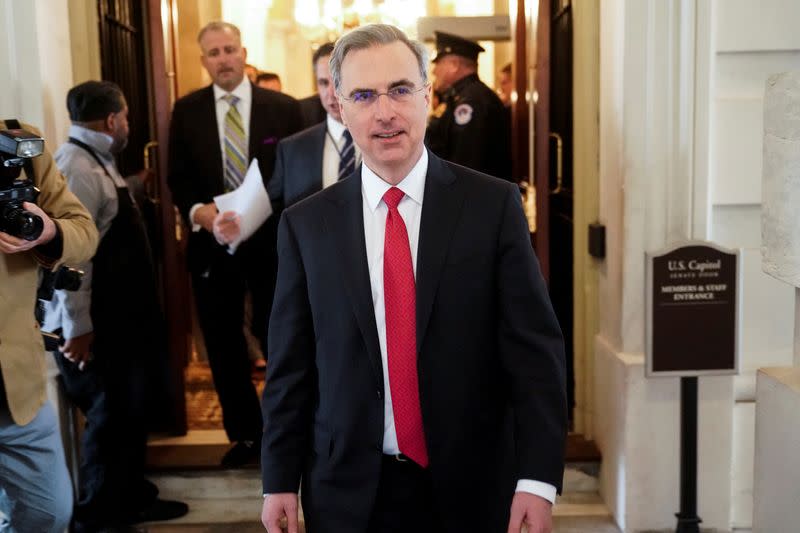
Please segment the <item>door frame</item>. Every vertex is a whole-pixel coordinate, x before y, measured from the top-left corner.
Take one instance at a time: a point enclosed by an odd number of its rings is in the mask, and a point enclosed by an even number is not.
[[[593,440],[595,436],[593,414],[594,394],[595,338],[599,331],[599,303],[598,274],[603,265],[603,260],[592,257],[588,252],[588,226],[599,220],[599,130],[600,66],[599,47],[600,3],[593,0],[572,0],[573,20],[573,115],[574,251],[573,279],[574,291],[574,322],[573,326],[575,391],[574,428],[577,433],[583,434],[586,439]]]
[[[185,392],[185,369],[188,363],[191,346],[189,316],[186,311],[186,303],[189,299],[189,282],[183,259],[183,229],[171,198],[170,190],[167,183],[169,122],[176,92],[174,67],[175,63],[174,46],[173,2],[164,3],[160,0],[148,0],[145,7],[146,27],[146,46],[149,71],[151,111],[151,139],[158,143],[155,148],[158,185],[158,200],[163,248],[162,253],[162,280],[164,312],[167,322],[169,365],[169,383],[172,394],[172,405],[168,406],[173,424],[172,433],[185,435],[188,429]],[[167,15],[167,20],[162,20],[162,15]],[[167,9],[162,11],[162,2]]]
[[[603,261],[588,255],[588,226],[599,218],[599,37],[600,5],[594,0],[572,0],[573,20],[573,181],[574,185],[573,282],[573,319],[575,390],[574,431],[590,440],[594,439],[594,342],[599,329],[598,273]],[[544,277],[549,281],[549,163],[550,57],[550,38],[551,0],[541,0],[524,5],[524,0],[518,0],[517,17],[525,21],[521,37],[516,39],[516,64],[527,65],[526,77],[515,82],[519,104],[527,107],[529,115],[528,156],[530,175],[535,177],[537,230],[534,241]],[[520,54],[520,40],[526,50]],[[519,119],[515,116],[515,126],[519,127]],[[520,29],[517,23],[516,31],[519,36]]]

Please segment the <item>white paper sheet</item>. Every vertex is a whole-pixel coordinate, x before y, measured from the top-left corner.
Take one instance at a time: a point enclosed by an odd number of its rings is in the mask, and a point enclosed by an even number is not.
[[[228,248],[230,253],[234,253],[237,247],[251,236],[272,214],[273,210],[269,196],[264,186],[257,159],[254,158],[248,169],[243,182],[238,188],[233,191],[214,197],[214,201],[219,212],[234,211],[241,217],[240,226],[241,231],[239,239],[230,244]]]

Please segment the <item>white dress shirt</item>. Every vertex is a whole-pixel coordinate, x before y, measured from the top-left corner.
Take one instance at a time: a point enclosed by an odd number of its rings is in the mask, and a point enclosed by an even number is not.
[[[327,131],[325,138],[323,153],[322,176],[322,187],[325,188],[338,181],[338,176],[340,159],[339,155],[343,147],[345,142],[343,137],[346,130],[344,124],[336,120],[328,114],[326,119]],[[360,151],[354,144],[356,166],[360,160]]]
[[[381,198],[392,187],[364,164],[362,168],[362,200],[366,248],[373,303],[382,361],[384,388],[384,429],[383,450],[385,454],[400,454],[394,420],[388,371],[383,274],[385,227],[388,208]],[[422,207],[428,163],[428,153],[425,148],[419,160],[409,173],[396,187],[405,193],[398,206],[398,210],[406,226],[408,236],[412,262],[415,278],[417,269],[417,255]],[[532,480],[519,480],[515,490],[535,494],[554,503],[556,495],[556,488],[550,484]]]
[[[224,173],[225,165],[225,118],[231,105],[224,98],[226,95],[231,94],[237,96],[239,100],[236,107],[242,119],[242,124],[244,131],[246,144],[249,146],[249,135],[250,115],[252,103],[252,86],[248,78],[245,76],[240,84],[229,93],[215,84],[212,86],[215,104],[215,109],[219,140],[222,157],[222,166],[219,170]],[[190,207],[189,216],[189,220],[192,221],[192,231],[196,232],[201,228],[199,224],[194,223],[194,212],[204,204],[198,203]],[[249,158],[249,154],[245,154]]]

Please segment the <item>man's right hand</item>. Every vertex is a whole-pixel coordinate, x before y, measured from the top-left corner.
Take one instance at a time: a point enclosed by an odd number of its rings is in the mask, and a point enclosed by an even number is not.
[[[208,232],[213,233],[213,224],[218,212],[216,204],[212,202],[199,207],[194,213],[194,218],[193,222],[199,225]]]
[[[93,331],[67,340],[61,348],[61,351],[65,358],[76,364],[81,372],[85,367],[86,363],[91,359],[91,345],[93,341]]]
[[[296,493],[277,493],[267,495],[264,499],[262,511],[262,522],[268,533],[282,533],[285,529],[289,533],[298,533],[299,529],[298,522],[298,497]]]

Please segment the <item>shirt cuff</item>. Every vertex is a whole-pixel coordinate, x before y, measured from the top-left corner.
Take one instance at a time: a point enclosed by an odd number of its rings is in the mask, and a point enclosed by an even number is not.
[[[205,204],[200,203],[196,203],[190,208],[189,213],[189,221],[191,225],[191,232],[198,232],[201,228],[200,224],[195,223],[194,218],[195,212]]]
[[[516,488],[516,492],[524,492],[536,495],[549,501],[551,504],[555,502],[557,491],[556,487],[547,483],[525,479],[519,479]]]

